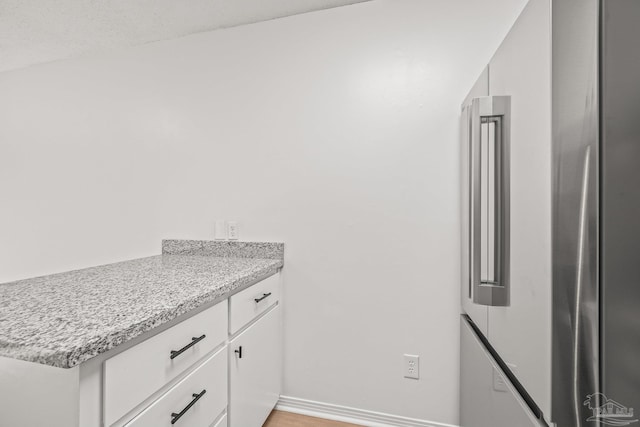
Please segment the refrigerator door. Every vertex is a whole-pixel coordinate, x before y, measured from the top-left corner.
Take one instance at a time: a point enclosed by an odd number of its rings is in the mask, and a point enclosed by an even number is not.
[[[484,345],[465,317],[461,316],[461,362],[460,423],[461,427],[538,427],[547,425],[535,417]]]
[[[589,419],[593,412],[584,403],[588,396],[599,391],[599,363],[598,216],[599,149],[598,142],[598,31],[599,0],[553,0],[552,81],[553,88],[552,111],[553,135],[552,155],[553,187],[553,276],[552,407],[551,420],[559,427],[584,427],[600,425]]]
[[[488,340],[545,416],[550,416],[551,398],[551,200],[551,38],[550,0],[530,0],[489,64],[490,88],[491,97],[509,95],[511,100],[510,169],[510,243],[509,270],[510,304],[504,307],[488,307]]]
[[[471,122],[471,103],[474,98],[489,96],[489,71],[486,67],[476,82],[463,103],[461,117],[461,151],[461,183],[462,187],[461,192],[462,240],[461,244],[462,252],[461,285],[461,301],[462,311],[471,317],[471,318],[484,335],[488,334],[487,321],[488,311],[486,306],[473,303],[473,290],[471,278],[471,253],[471,241],[470,228],[471,218],[470,214],[471,204],[471,170],[470,166],[471,158],[471,136],[470,132]]]
[[[640,102],[640,2],[636,0],[604,0],[603,5],[601,71],[602,119],[601,164],[602,168],[601,193],[601,237],[601,260],[602,300],[603,362],[602,391],[608,401],[615,400],[616,413],[607,413],[607,421],[629,422],[640,419],[640,370],[637,365],[640,357]]]

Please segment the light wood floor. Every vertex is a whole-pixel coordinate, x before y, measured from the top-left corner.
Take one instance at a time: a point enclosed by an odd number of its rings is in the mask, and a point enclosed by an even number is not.
[[[362,427],[357,425],[328,420],[300,415],[287,412],[279,411],[274,410],[266,421],[263,427]]]

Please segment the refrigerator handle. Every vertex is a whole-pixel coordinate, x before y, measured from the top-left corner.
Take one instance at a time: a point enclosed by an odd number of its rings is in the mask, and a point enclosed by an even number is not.
[[[470,245],[469,270],[474,303],[489,306],[508,306],[510,301],[509,262],[509,208],[510,110],[510,96],[475,97],[471,103],[469,148],[470,206]]]

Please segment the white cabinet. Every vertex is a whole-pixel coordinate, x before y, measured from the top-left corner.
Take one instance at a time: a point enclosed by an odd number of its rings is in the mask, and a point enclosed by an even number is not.
[[[280,307],[278,304],[229,343],[230,378],[229,421],[231,427],[261,427],[275,405],[279,397],[281,388],[281,365],[282,361]]]
[[[275,274],[158,333],[139,338],[137,344],[131,343],[98,356],[70,369],[64,369],[8,358],[0,357],[0,394],[6,399],[0,402],[0,408],[9,410],[0,417],[0,427],[181,427],[261,427],[280,397],[282,370],[282,348],[280,310],[280,274]],[[233,351],[242,347],[242,358]],[[176,420],[176,414],[184,413]]]

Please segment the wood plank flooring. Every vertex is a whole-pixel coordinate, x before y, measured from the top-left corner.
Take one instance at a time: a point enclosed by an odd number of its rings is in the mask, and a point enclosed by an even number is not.
[[[280,411],[274,410],[266,421],[263,427],[362,427],[358,425],[329,420],[328,420]]]

